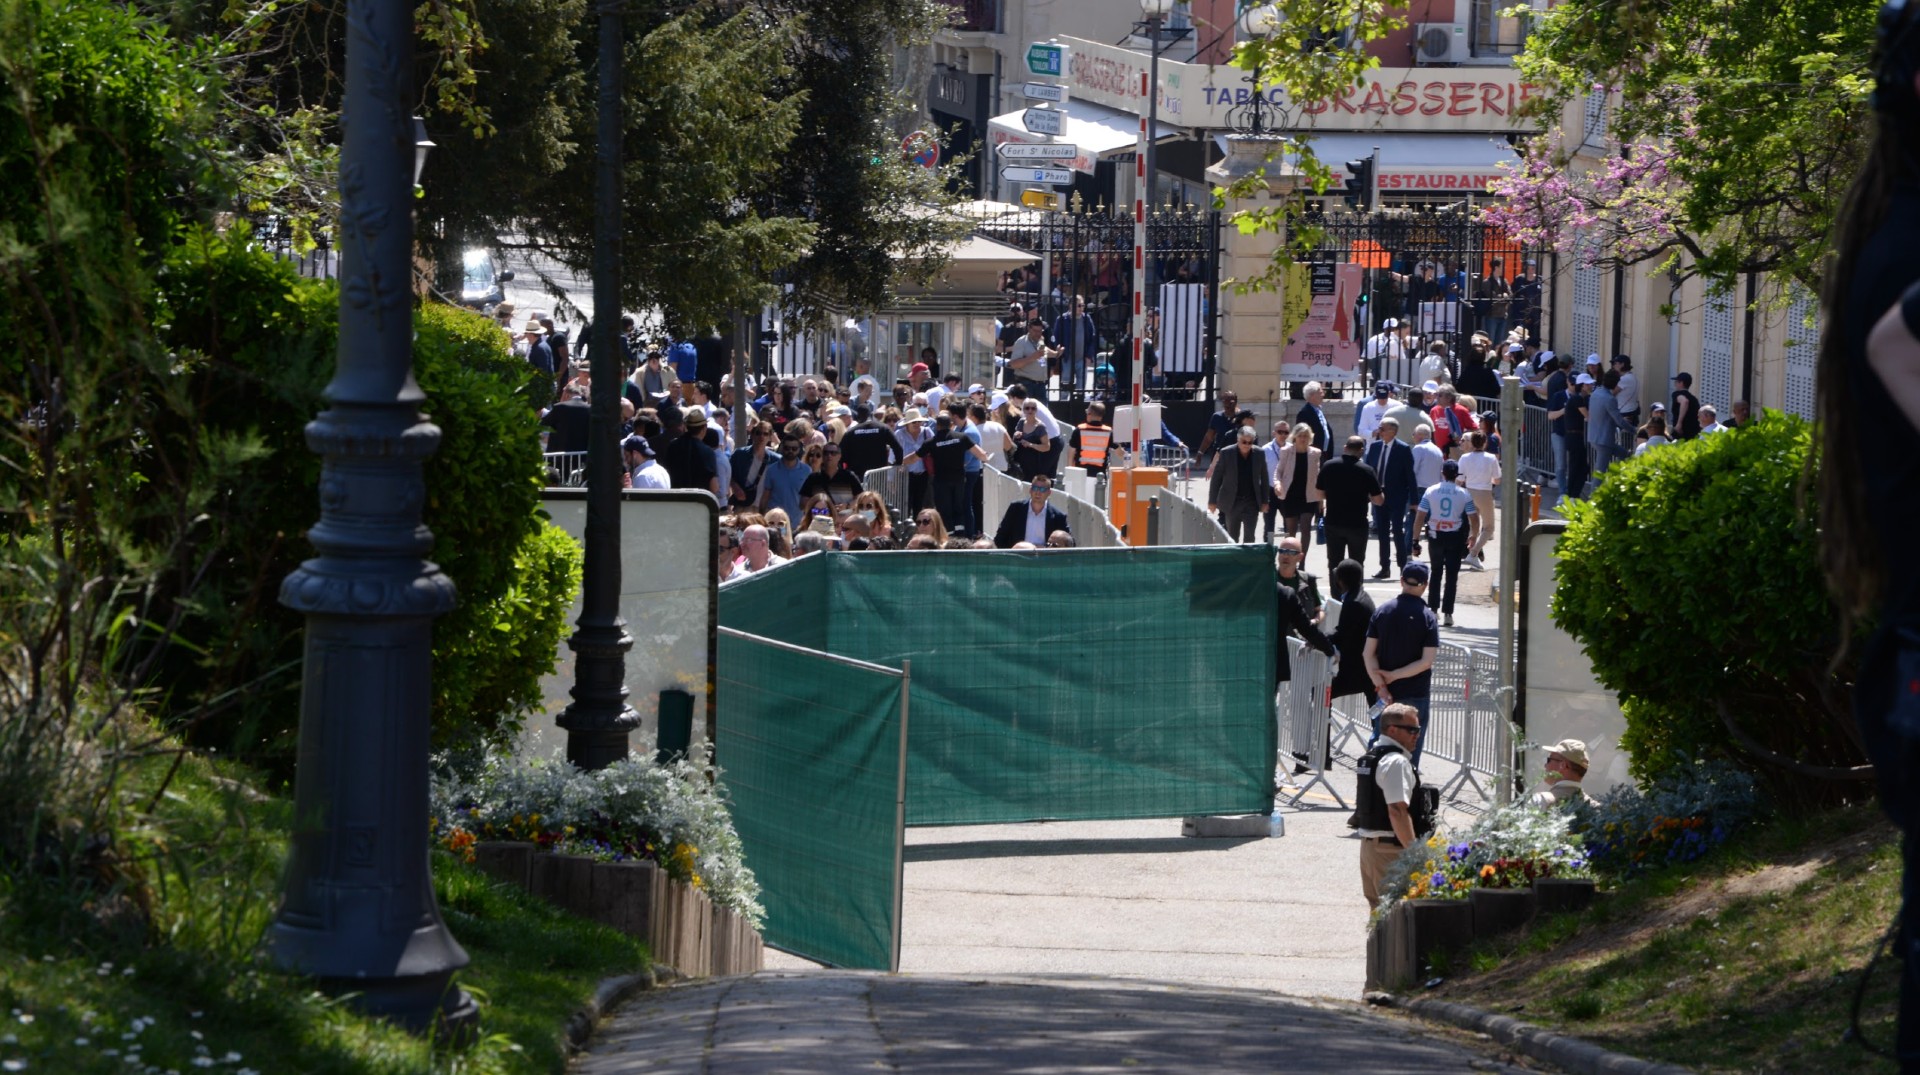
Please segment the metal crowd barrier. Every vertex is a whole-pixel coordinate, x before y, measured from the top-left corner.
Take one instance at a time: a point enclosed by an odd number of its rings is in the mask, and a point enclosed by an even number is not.
[[[1291,678],[1279,687],[1276,707],[1278,754],[1277,761],[1282,773],[1303,769],[1308,780],[1295,786],[1285,805],[1296,806],[1313,787],[1323,787],[1343,809],[1351,808],[1326,776],[1330,763],[1330,738],[1333,718],[1330,695],[1333,672],[1332,660],[1298,639],[1288,638]]]
[[[1458,770],[1442,787],[1442,797],[1451,802],[1491,802],[1499,770],[1498,662],[1496,654],[1442,642],[1434,664],[1423,756],[1458,765]],[[1364,695],[1352,695],[1330,700],[1322,725],[1331,721],[1330,747],[1340,757],[1355,759],[1366,750],[1372,731]],[[1297,682],[1304,667],[1312,670],[1314,660],[1325,666],[1326,660],[1297,639],[1289,639]],[[1312,730],[1288,733],[1283,723],[1282,751],[1300,749],[1283,745]],[[1283,703],[1291,713],[1305,704],[1292,701],[1283,686]],[[1316,766],[1325,755],[1309,753],[1309,765]],[[1294,719],[1311,719],[1302,714]]]
[[[1126,544],[1117,529],[1112,526],[1104,509],[1056,488],[1050,499],[1052,506],[1067,514],[1069,529],[1079,547],[1117,547]],[[1028,484],[992,467],[983,471],[982,530],[990,537],[1010,504],[1027,501]],[[892,466],[868,471],[862,480],[866,489],[879,493],[898,518],[905,517],[908,498],[908,475]]]
[[[1144,493],[1153,497],[1157,505],[1157,546],[1173,546],[1234,543],[1232,538],[1215,516],[1206,511],[1204,505],[1197,504],[1171,490],[1148,487]]]
[[[583,487],[586,483],[586,465],[587,453],[583,452],[544,453],[547,470],[547,486],[552,487]]]
[[[1555,475],[1551,436],[1551,424],[1547,408],[1529,404],[1524,406],[1524,419],[1519,446],[1520,461],[1523,480],[1529,477],[1538,484],[1544,484]]]

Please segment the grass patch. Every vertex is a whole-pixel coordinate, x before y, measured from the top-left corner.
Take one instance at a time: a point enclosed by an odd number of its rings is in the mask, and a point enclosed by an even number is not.
[[[1673,1062],[1705,1071],[1896,1071],[1896,1066],[1842,1040],[1856,983],[1899,905],[1901,862],[1897,833],[1867,805],[1761,828],[1697,862],[1622,884],[1586,915],[1548,918],[1517,939],[1481,945],[1454,963],[1464,974],[1431,994],[1524,1018],[1636,1056]],[[1860,1022],[1868,1038],[1885,1049],[1892,1045],[1897,1007],[1897,969],[1883,957],[1867,995]]]
[[[75,895],[73,885],[14,873],[0,877],[0,1061],[8,1072],[231,1072],[375,1075],[428,1072],[497,1075],[564,1071],[564,1020],[590,997],[599,979],[648,966],[645,944],[499,885],[442,853],[434,856],[435,886],[448,924],[473,961],[457,978],[481,1003],[480,1039],[464,1049],[412,1037],[315,991],[310,982],[278,972],[260,954],[260,940],[278,903],[290,804],[255,790],[245,772],[189,755],[145,821],[117,835],[116,844],[135,883]],[[168,756],[124,771],[117,792],[142,807],[154,799],[172,759]]]

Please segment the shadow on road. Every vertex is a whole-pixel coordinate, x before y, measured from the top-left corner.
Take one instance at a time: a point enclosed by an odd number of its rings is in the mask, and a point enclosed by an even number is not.
[[[1263,838],[1213,838],[1168,837],[1164,838],[1105,838],[961,841],[931,844],[909,844],[905,849],[905,861],[909,863],[979,859],[1103,855],[1123,855],[1199,851],[1217,851],[1234,848]]]

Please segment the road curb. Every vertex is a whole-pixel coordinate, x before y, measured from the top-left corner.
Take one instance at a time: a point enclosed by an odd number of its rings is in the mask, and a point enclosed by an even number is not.
[[[1466,1005],[1433,999],[1405,998],[1384,994],[1369,994],[1368,1001],[1405,1011],[1417,1016],[1486,1035],[1535,1059],[1547,1062],[1576,1075],[1691,1075],[1691,1070],[1680,1066],[1644,1060],[1602,1048],[1590,1042]]]
[[[593,996],[569,1017],[564,1034],[569,1052],[577,1052],[585,1047],[601,1017],[634,994],[654,987],[656,979],[653,969],[636,973],[608,978],[598,983]]]

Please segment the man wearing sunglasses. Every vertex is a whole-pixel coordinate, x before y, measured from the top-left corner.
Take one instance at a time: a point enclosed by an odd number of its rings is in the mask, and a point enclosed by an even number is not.
[[[1380,740],[1356,764],[1356,808],[1351,822],[1361,840],[1360,869],[1363,892],[1370,909],[1377,905],[1382,877],[1391,862],[1418,838],[1411,806],[1422,784],[1411,754],[1423,731],[1421,715],[1413,706],[1401,703],[1387,706],[1380,716]]]
[[[1027,502],[1010,504],[996,531],[993,543],[1000,549],[1010,549],[1020,542],[1027,542],[1036,547],[1044,547],[1055,530],[1070,533],[1070,527],[1065,513],[1049,505],[1051,478],[1043,473],[1035,476],[1030,486]]]

